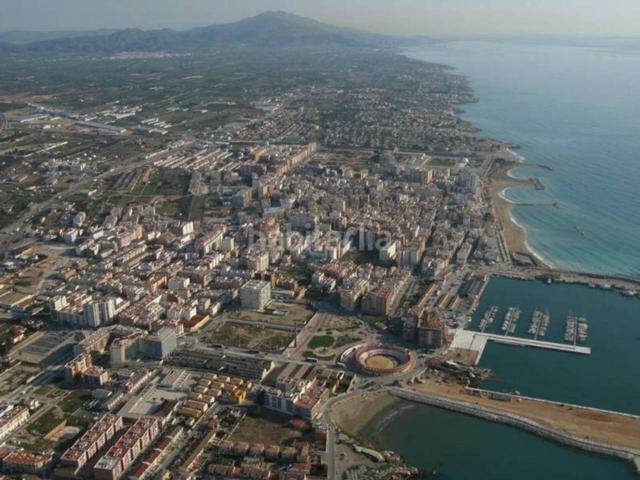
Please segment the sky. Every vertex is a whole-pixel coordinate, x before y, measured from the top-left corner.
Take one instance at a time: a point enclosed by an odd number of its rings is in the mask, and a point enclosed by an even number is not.
[[[19,30],[91,30],[101,28],[185,28],[234,21],[269,10],[282,10],[338,25],[359,28],[382,33],[405,34],[424,34],[436,36],[467,36],[484,35],[513,36],[544,35],[619,36],[640,35],[640,0],[635,0],[0,0],[0,31]]]

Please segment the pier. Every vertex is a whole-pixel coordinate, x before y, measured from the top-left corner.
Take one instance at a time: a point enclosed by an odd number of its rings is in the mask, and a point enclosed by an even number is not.
[[[526,347],[530,347],[587,355],[591,355],[591,348],[584,346],[551,342],[524,338],[471,331],[470,330],[458,329],[451,344],[450,348],[454,349],[469,350],[477,353],[475,364],[478,364],[488,341],[510,345]]]
[[[578,345],[570,345],[559,343],[538,340],[515,337],[506,337],[506,336],[482,333],[487,339],[500,343],[522,346],[529,346],[546,349],[589,355],[591,354],[591,349],[592,348]]]

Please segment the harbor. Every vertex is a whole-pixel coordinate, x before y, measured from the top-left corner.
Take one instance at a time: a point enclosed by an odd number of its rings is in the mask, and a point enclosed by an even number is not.
[[[478,417],[477,411],[467,413],[449,402],[416,403],[424,398],[409,396],[410,403],[395,404],[389,408],[389,415],[394,414],[393,421],[385,421],[384,415],[365,432],[382,447],[402,452],[409,463],[431,473],[427,478],[453,478],[461,480],[483,478],[478,472],[479,465],[491,473],[489,478],[500,480],[533,480],[545,476],[552,478],[579,478],[583,480],[599,480],[605,478],[632,480],[636,478],[631,463],[625,460],[593,454],[574,448],[568,448],[562,444],[502,423],[496,423],[492,412],[492,421]],[[500,445],[500,455],[495,455],[495,445]],[[461,463],[460,458],[467,459]]]
[[[518,307],[509,307],[505,316],[501,329],[504,333],[505,336],[515,333],[518,321],[520,317],[521,313],[521,309]]]
[[[545,337],[550,321],[550,317],[548,313],[543,313],[537,309],[533,314],[531,322],[529,328],[528,333],[533,336],[533,339],[536,340],[540,337]]]
[[[635,399],[640,398],[640,385],[630,373],[640,369],[640,328],[638,299],[632,296],[620,295],[618,291],[566,283],[548,283],[538,280],[518,280],[494,276],[489,282],[474,314],[464,330],[456,330],[451,348],[468,348],[477,352],[476,361],[479,366],[493,370],[493,376],[483,383],[483,388],[507,392],[518,390],[525,395],[635,414],[640,414],[640,406]],[[517,305],[521,310],[521,320],[516,323],[515,333],[507,335],[501,329],[505,312]]]
[[[579,317],[572,315],[568,315],[566,322],[565,333],[564,338],[565,342],[571,343],[574,345],[586,342],[588,337],[588,324],[585,317]]]
[[[499,310],[499,308],[495,306],[491,306],[486,312],[480,322],[480,331],[483,332],[492,325]]]

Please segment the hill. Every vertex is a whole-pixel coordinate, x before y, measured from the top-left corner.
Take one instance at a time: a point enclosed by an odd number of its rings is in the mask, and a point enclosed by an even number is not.
[[[167,29],[146,31],[138,29],[129,29],[117,31],[111,33],[102,31],[97,34],[76,35],[66,38],[56,38],[32,42],[19,47],[18,52],[38,54],[108,54],[126,51],[158,51],[191,52],[212,50],[227,47],[241,47],[264,48],[333,46],[342,47],[377,47],[398,45],[408,43],[407,39],[376,34],[358,30],[337,27],[314,20],[283,12],[271,11],[233,23],[219,24],[183,31],[179,31]]]
[[[24,45],[38,41],[46,41],[64,38],[69,38],[108,35],[118,31],[114,29],[102,29],[104,30],[86,31],[37,31],[19,30],[4,32],[0,32],[0,41],[17,45]]]

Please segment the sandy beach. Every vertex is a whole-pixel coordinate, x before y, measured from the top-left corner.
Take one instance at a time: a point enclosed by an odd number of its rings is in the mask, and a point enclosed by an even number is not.
[[[496,217],[502,231],[504,240],[510,253],[514,253],[524,255],[532,259],[538,267],[552,267],[532,251],[527,242],[525,230],[515,222],[512,216],[512,209],[515,205],[504,198],[503,192],[510,187],[519,186],[535,188],[536,182],[532,179],[518,179],[508,173],[513,169],[523,165],[516,161],[498,159],[494,163],[487,176],[488,180],[487,185],[488,191],[495,209]]]
[[[360,395],[337,402],[333,407],[331,412],[333,421],[348,435],[357,438],[367,438],[366,434],[370,427],[376,423],[383,416],[388,412],[401,405],[402,401],[396,397],[385,391],[377,392],[364,392]]]

